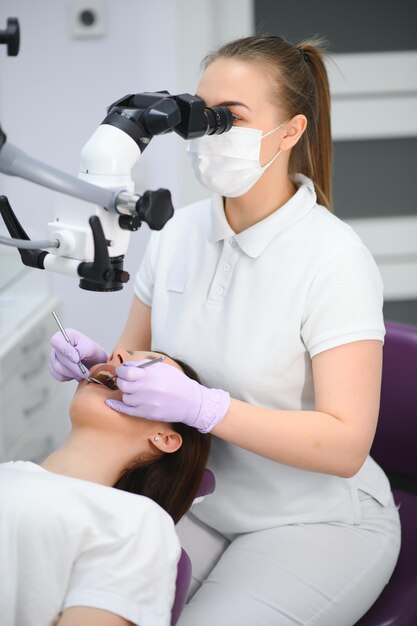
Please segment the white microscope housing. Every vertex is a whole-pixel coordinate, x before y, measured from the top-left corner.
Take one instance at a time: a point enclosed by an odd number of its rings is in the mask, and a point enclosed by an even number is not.
[[[50,258],[45,259],[47,269],[63,265],[56,257],[65,257],[76,260],[92,260],[94,256],[94,244],[91,230],[88,220],[89,216],[96,215],[100,219],[111,257],[117,257],[125,254],[128,248],[130,237],[130,230],[122,230],[119,225],[119,214],[96,204],[59,194],[54,222],[48,223],[48,238],[59,240],[60,246],[52,251]],[[123,131],[116,127],[105,124],[101,124],[82,149],[81,154],[79,178],[100,187],[124,190],[134,193],[134,183],[131,176],[131,170],[141,153],[137,143]]]

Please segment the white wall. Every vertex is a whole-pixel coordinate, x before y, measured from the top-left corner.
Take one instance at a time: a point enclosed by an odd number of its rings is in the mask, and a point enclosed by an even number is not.
[[[176,0],[176,43],[175,47],[177,58],[177,87],[179,93],[186,91],[195,93],[200,75],[200,62],[209,52],[228,41],[253,34],[254,20],[253,0]],[[182,204],[188,204],[207,197],[208,193],[190,173],[188,156],[182,151],[178,156],[178,162],[181,184],[181,198]]]
[[[7,57],[5,46],[0,46],[0,121],[9,141],[32,156],[77,175],[80,150],[105,116],[107,105],[125,94],[166,89],[172,93],[195,92],[200,60],[212,47],[234,36],[248,34],[252,21],[252,0],[230,0],[225,4],[218,0],[103,0],[107,11],[107,32],[103,38],[73,39],[69,32],[69,10],[73,2],[66,0],[2,0],[0,7],[0,29],[5,29],[7,17],[18,17],[21,29],[21,48],[18,57]],[[111,350],[125,322],[133,291],[133,279],[150,232],[146,224],[132,236],[125,264],[132,277],[123,291],[109,294],[98,294],[80,290],[75,279],[49,274],[53,291],[61,298],[64,324],[87,333]],[[134,169],[133,175],[138,190],[166,187],[171,190],[175,208],[207,194],[193,179],[186,158],[184,141],[174,134],[154,139]],[[55,193],[25,181],[0,175],[0,193],[7,195],[30,238],[46,238],[46,224],[53,216]]]

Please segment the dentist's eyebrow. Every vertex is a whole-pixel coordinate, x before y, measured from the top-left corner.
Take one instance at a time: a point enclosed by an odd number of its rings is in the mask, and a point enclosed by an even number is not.
[[[220,103],[216,106],[224,106],[228,107],[233,106],[242,106],[248,109],[248,110],[252,110],[247,105],[241,102],[237,101],[225,101]]]

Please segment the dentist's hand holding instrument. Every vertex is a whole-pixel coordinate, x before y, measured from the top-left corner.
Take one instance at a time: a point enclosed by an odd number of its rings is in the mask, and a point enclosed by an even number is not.
[[[51,345],[52,347],[49,366],[51,375],[60,382],[74,380],[80,381],[84,379],[89,378],[88,371],[94,364],[107,362],[109,355],[100,345],[78,331],[71,329],[64,330],[55,312],[52,312],[57,323],[60,328],[60,332],[55,333],[51,338]]]
[[[214,426],[224,418],[230,406],[230,394],[220,389],[210,389],[196,382],[179,370],[163,363],[157,363],[152,367],[144,369],[139,366],[144,362],[129,361],[116,368],[117,386],[123,392],[122,401],[112,400],[106,400],[106,404],[116,410],[131,416],[144,417],[151,420],[171,422],[181,422],[195,428],[204,433],[211,431]]]

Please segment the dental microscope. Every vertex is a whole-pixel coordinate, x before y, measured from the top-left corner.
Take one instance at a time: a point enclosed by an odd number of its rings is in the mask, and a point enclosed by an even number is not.
[[[131,234],[145,221],[152,230],[161,230],[174,213],[169,189],[148,190],[141,195],[135,193],[131,170],[154,136],[174,132],[184,139],[227,132],[233,125],[233,116],[226,106],[207,107],[201,98],[190,94],[171,95],[168,91],[128,94],[110,105],[106,116],[81,151],[81,163],[78,178],[33,158],[10,143],[0,126],[0,172],[22,178],[60,192],[60,201],[53,221],[47,224],[48,241],[31,241],[14,213],[6,196],[0,196],[0,213],[12,238],[0,237],[0,244],[17,247],[24,265],[46,270],[80,278],[79,286],[85,290],[105,292],[121,290],[130,277],[123,265]],[[8,18],[6,30],[0,32],[0,43],[6,43],[8,56],[15,56],[19,49],[19,26],[17,18]]]

